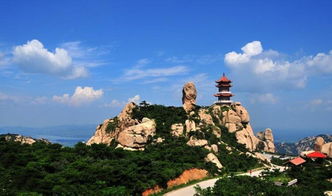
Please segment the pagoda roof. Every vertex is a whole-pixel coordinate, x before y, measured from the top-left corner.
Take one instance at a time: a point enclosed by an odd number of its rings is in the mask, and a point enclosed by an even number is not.
[[[291,163],[293,163],[291,164],[298,166],[296,165],[300,165],[306,162],[303,158],[299,157],[297,157],[289,161]]]
[[[306,157],[311,158],[324,158],[328,157],[324,154],[318,151],[316,151],[311,153],[310,153],[306,155]]]
[[[230,80],[226,77],[225,73],[223,73],[223,76],[218,80],[214,82],[218,83],[222,83],[222,82],[226,83],[230,83],[232,81]]]

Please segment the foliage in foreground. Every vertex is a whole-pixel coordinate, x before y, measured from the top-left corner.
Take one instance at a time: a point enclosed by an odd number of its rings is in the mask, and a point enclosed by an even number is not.
[[[215,170],[214,165],[205,163],[203,158],[207,155],[207,150],[196,147],[190,147],[186,145],[184,139],[178,139],[174,139],[166,143],[151,145],[144,151],[133,152],[106,146],[101,144],[88,146],[82,143],[78,143],[74,148],[64,147],[58,144],[47,144],[40,142],[35,143],[32,145],[22,145],[18,143],[0,140],[0,195],[15,195],[20,193],[35,192],[47,195],[119,195],[138,195],[146,189],[152,187],[157,184],[161,185],[165,185],[168,180],[176,177],[186,169],[193,168],[204,168],[210,170]]]
[[[332,190],[332,183],[326,180],[332,178],[332,167],[331,165],[327,167],[322,164],[310,163],[305,166],[301,168],[292,169],[285,172],[286,173],[281,173],[277,171],[265,173],[264,179],[259,178],[255,177],[243,176],[238,176],[220,179],[216,183],[213,188],[202,189],[198,186],[196,196],[219,196],[252,195],[284,196],[294,195],[309,196],[321,196],[324,192],[328,190]],[[280,177],[286,177],[292,179],[298,179],[298,183],[295,185],[290,187],[284,186],[278,186],[274,185],[274,181]]]

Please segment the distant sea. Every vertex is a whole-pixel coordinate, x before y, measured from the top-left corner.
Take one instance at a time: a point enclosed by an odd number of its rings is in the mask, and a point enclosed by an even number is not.
[[[35,138],[39,139],[44,138],[48,140],[53,143],[59,143],[66,146],[72,146],[79,142],[86,142],[94,133],[97,125],[89,124],[87,125],[66,125],[58,126],[40,127],[36,128],[30,127],[0,127],[0,134],[4,134],[9,133],[18,134]]]
[[[32,128],[34,127],[0,127],[0,134],[4,134],[8,133],[19,134],[26,136],[30,136],[37,139],[44,138],[48,140],[53,143],[59,143],[66,146],[72,146],[79,142],[86,142],[94,133],[97,125],[91,124],[86,125],[69,125],[55,126]],[[311,136],[315,136],[321,134],[332,134],[332,130],[307,130],[285,129],[281,130],[277,129],[272,129],[275,141],[276,142],[296,142],[301,139],[305,137]],[[265,129],[255,128],[254,126],[254,130],[263,130]]]

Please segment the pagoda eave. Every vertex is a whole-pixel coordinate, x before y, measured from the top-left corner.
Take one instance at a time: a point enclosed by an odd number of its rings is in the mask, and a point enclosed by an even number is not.
[[[232,97],[233,95],[234,94],[226,93],[228,94],[222,93],[217,93],[219,94],[214,94],[215,97]]]

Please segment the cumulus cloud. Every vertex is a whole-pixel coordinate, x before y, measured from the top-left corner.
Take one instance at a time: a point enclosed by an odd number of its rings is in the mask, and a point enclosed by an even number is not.
[[[303,57],[292,61],[284,60],[279,52],[271,50],[264,51],[260,41],[253,41],[241,48],[242,53],[238,53],[234,51],[227,53],[224,58],[225,64],[230,68],[234,78],[236,78],[237,84],[242,90],[251,91],[258,89],[265,91],[268,91],[272,88],[276,88],[280,87],[287,88],[305,88],[308,78],[314,75],[321,74],[332,74],[332,51],[326,54],[324,53],[320,53],[316,55]]]
[[[54,52],[47,50],[41,42],[37,40],[31,40],[25,44],[15,47],[13,53],[13,61],[18,64],[21,69],[25,72],[30,73],[42,73],[46,74],[59,76],[63,78],[69,79],[73,79],[87,76],[88,72],[86,68],[82,66],[75,66],[73,63],[72,58],[65,49],[61,48],[56,48]]]
[[[187,73],[188,72],[188,68],[185,66],[172,66],[174,67],[162,68],[155,68],[145,69],[137,67],[127,70],[125,72],[123,79],[128,80],[135,80],[150,77],[161,77],[178,75]]]
[[[80,86],[76,87],[75,92],[71,95],[67,94],[63,94],[62,96],[53,96],[53,100],[60,103],[67,104],[75,106],[79,106],[80,105],[89,103],[94,101],[102,97],[103,93],[104,93],[102,89],[96,90],[93,89],[93,87],[83,87]]]
[[[262,53],[263,49],[260,41],[254,41],[247,44],[243,47],[240,49],[244,52],[243,53],[239,53],[233,52],[235,51],[226,54],[225,57],[225,61],[229,64],[234,66],[239,64],[246,63],[250,60],[250,57],[257,55],[261,53]]]

